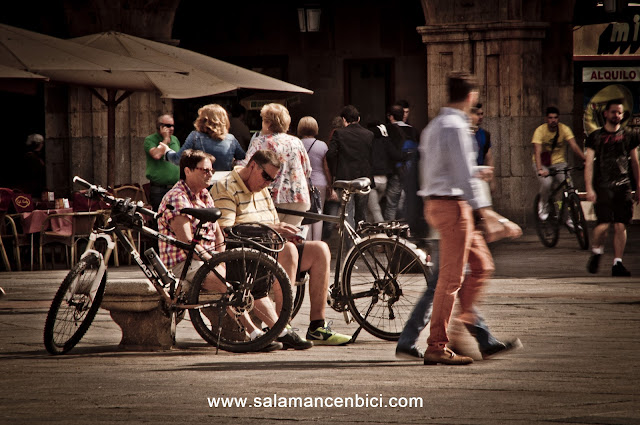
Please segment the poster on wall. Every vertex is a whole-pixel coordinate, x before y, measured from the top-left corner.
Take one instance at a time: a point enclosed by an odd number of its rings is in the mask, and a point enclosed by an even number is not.
[[[603,112],[607,102],[613,99],[621,99],[625,113],[622,122],[623,126],[640,127],[640,66],[605,66],[601,67],[583,67],[582,74],[584,97],[584,129],[587,135],[604,124]]]

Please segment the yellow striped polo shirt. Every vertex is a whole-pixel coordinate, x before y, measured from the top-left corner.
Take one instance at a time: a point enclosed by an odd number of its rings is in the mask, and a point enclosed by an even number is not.
[[[276,210],[267,187],[258,192],[250,192],[236,171],[243,167],[237,167],[224,179],[220,180],[213,185],[211,189],[211,195],[214,200],[215,206],[221,210],[222,216],[217,222],[223,228],[231,226],[235,224],[250,223],[256,222],[271,225],[279,222]]]

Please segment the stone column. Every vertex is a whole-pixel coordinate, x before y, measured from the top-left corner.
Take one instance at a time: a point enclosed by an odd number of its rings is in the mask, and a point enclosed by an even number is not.
[[[496,169],[496,189],[494,195],[494,208],[522,225],[530,218],[530,205],[538,187],[531,166],[531,153],[530,138],[536,126],[540,124],[540,112],[543,108],[543,87],[540,82],[542,71],[542,43],[548,24],[536,22],[497,22],[493,23],[444,24],[419,27],[418,32],[426,46],[427,60],[428,118],[434,118],[447,99],[446,74],[453,70],[465,70],[474,73],[480,81],[480,100],[483,104],[485,115],[483,127],[491,132]]]

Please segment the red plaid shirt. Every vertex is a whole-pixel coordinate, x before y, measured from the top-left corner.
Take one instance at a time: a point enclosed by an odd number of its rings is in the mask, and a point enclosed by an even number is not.
[[[158,228],[160,233],[176,237],[170,225],[172,219],[179,215],[182,208],[210,208],[214,207],[214,203],[208,191],[204,189],[198,193],[193,193],[183,180],[179,180],[173,187],[163,198],[158,211]],[[177,247],[160,240],[159,243],[159,256],[169,269],[186,260],[187,253],[181,249]],[[216,240],[215,233],[217,223],[205,223],[202,235],[206,242],[202,241],[205,248],[214,248]],[[185,215],[190,219],[192,232],[194,234],[198,221],[189,215]],[[171,205],[175,208],[171,211],[165,207]]]

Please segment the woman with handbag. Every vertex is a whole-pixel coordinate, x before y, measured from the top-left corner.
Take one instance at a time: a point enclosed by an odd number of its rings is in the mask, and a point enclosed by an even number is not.
[[[320,197],[320,202],[321,210],[316,212],[322,213],[322,209],[327,198],[337,199],[337,195],[330,185],[331,178],[326,160],[326,155],[328,148],[325,142],[316,139],[319,129],[317,121],[312,116],[305,116],[298,122],[297,132],[307,152],[310,162],[312,170],[310,180],[311,185],[317,189]],[[308,229],[307,240],[322,240],[322,234],[323,222],[319,221],[315,223],[307,225]]]

